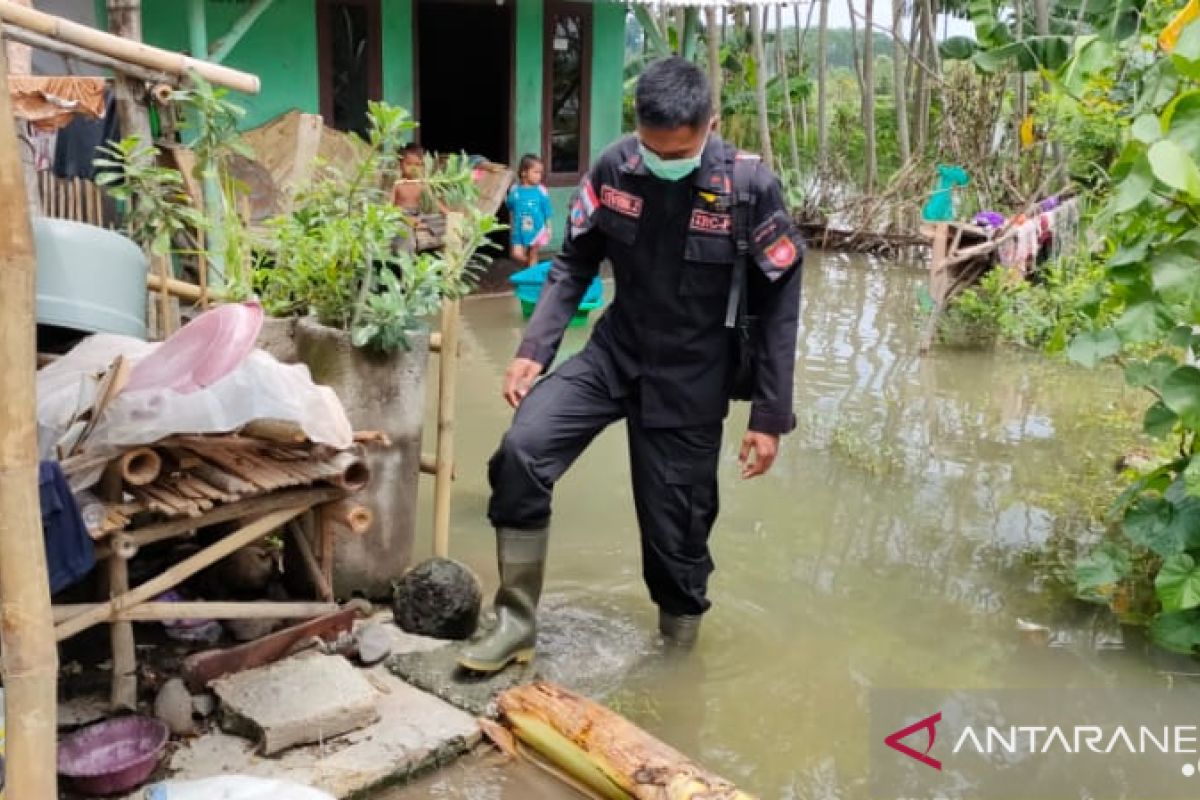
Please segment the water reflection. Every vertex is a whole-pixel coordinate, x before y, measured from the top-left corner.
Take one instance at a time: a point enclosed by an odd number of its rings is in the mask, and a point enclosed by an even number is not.
[[[1034,355],[939,350],[921,359],[915,290],[924,278],[917,269],[853,258],[812,256],[807,267],[796,375],[797,432],[787,439],[771,476],[744,484],[736,476],[736,449],[747,411],[740,407],[730,416],[722,461],[722,511],[714,536],[713,608],[693,660],[665,662],[635,634],[607,638],[638,651],[633,659],[598,653],[575,669],[564,665],[555,676],[569,685],[577,678],[647,729],[764,798],[866,797],[867,692],[872,687],[1078,686],[1154,682],[1155,676],[1138,654],[1094,651],[1091,634],[1075,637],[1070,647],[1050,649],[1017,632],[1017,618],[1048,619],[1050,605],[1023,564],[1024,554],[1050,538],[1078,486],[1102,476],[1127,441],[1113,433],[1142,401],[1110,374],[1084,372]],[[605,616],[650,632],[655,615],[642,586],[622,427],[604,433],[561,484],[557,493],[548,590],[552,606]],[[521,322],[512,297],[467,302],[452,550],[494,585],[493,544],[483,516],[486,493],[484,464],[509,419],[498,393],[502,372],[520,337]],[[595,686],[596,664],[627,664],[619,679]],[[572,330],[563,345],[566,354],[583,345],[587,331]],[[493,796],[461,793],[439,776],[442,797]],[[1085,628],[1102,624],[1088,611],[1076,621]],[[571,635],[587,637],[587,624]]]

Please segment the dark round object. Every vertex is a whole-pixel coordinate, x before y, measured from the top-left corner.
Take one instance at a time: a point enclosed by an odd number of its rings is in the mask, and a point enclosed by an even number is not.
[[[475,632],[481,608],[482,594],[480,581],[470,569],[457,561],[441,558],[431,558],[414,567],[396,583],[393,600],[394,619],[397,625],[406,632],[439,638],[461,640],[469,637]]]

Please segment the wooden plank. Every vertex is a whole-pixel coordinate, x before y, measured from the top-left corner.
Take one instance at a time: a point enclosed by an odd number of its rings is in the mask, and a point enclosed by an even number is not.
[[[136,588],[113,597],[109,603],[73,618],[56,626],[55,631],[59,639],[67,638],[103,621],[114,613],[120,613],[164,592],[239,549],[267,535],[305,511],[307,506],[293,506],[269,513],[229,535],[207,548],[187,558]]]
[[[288,655],[299,645],[308,643],[315,636],[331,642],[340,634],[351,630],[355,618],[361,609],[356,603],[341,610],[277,632],[243,645],[226,649],[206,651],[188,656],[183,663],[183,676],[192,692],[204,691],[210,682],[223,676],[272,663]]]

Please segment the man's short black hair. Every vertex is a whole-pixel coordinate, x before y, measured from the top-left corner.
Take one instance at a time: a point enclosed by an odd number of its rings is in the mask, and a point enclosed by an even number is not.
[[[705,71],[681,56],[670,56],[651,63],[638,79],[635,95],[636,114],[638,123],[650,128],[671,129],[687,126],[694,128],[706,126],[712,118],[713,110],[710,86]]]

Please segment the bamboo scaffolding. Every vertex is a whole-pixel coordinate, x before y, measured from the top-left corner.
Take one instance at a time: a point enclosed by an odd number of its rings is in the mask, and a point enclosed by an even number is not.
[[[22,6],[9,0],[0,0],[0,20],[26,30],[139,67],[182,77],[193,71],[211,83],[248,94],[257,94],[260,90],[260,81],[257,76],[113,35],[69,20]]]
[[[269,534],[308,509],[304,506],[294,506],[269,513],[226,537],[208,548],[182,561],[135,588],[113,596],[110,602],[99,606],[55,626],[55,635],[60,639],[72,636],[142,603],[173,587],[219,560]]]
[[[0,632],[6,720],[6,793],[15,800],[53,800],[56,796],[56,692],[58,657],[54,641],[48,575],[40,525],[37,451],[35,437],[35,406],[36,322],[34,310],[35,256],[21,160],[12,117],[5,50],[0,48],[0,131],[0,286],[0,375],[4,376],[5,396],[0,408]]]

